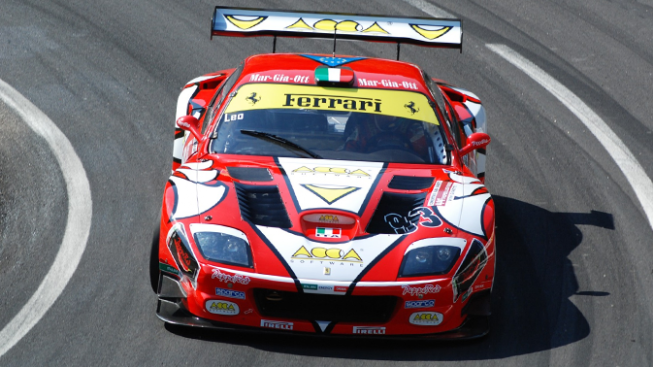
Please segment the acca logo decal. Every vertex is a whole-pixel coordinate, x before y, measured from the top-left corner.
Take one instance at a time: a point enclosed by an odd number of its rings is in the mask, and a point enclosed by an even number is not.
[[[418,312],[412,314],[409,319],[409,322],[414,325],[434,326],[442,323],[443,316],[439,313],[435,312]]]
[[[235,303],[227,301],[221,300],[206,300],[205,307],[208,312],[215,314],[231,316],[239,314],[239,306]]]

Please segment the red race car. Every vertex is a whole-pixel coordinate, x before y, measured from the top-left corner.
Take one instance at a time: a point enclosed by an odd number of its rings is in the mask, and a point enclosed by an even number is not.
[[[303,333],[307,334],[448,339],[481,337],[489,332],[490,299],[495,270],[494,203],[484,184],[485,148],[488,144],[484,109],[476,95],[432,78],[415,64],[378,58],[331,55],[266,53],[249,57],[237,68],[215,72],[190,81],[182,90],[177,107],[173,171],[164,190],[160,227],[156,230],[151,268],[153,286],[158,294],[157,316],[167,323],[212,328]],[[217,7],[212,21],[212,35],[250,37],[297,37],[328,38],[337,39],[389,42],[402,43],[451,48],[463,47],[460,19],[405,18],[329,13],[312,13]]]

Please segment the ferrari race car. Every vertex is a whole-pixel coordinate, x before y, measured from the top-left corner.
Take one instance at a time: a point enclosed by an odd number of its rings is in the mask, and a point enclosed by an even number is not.
[[[473,338],[485,335],[489,329],[490,299],[495,270],[494,203],[484,184],[485,148],[489,143],[484,109],[476,95],[431,77],[416,65],[407,62],[359,56],[272,53],[250,56],[238,68],[219,71],[196,78],[185,85],[178,99],[172,173],[164,190],[161,219],[153,247],[152,281],[158,295],[157,317],[168,323],[209,328],[380,337]],[[461,21],[453,19],[405,18],[216,7],[212,23],[212,35],[331,38],[400,43],[437,47],[461,48]]]

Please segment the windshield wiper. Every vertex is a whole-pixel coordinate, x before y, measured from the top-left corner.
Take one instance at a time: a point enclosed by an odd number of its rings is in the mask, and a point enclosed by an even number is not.
[[[261,138],[269,140],[280,144],[287,147],[291,147],[295,149],[303,152],[314,158],[318,159],[322,159],[322,157],[308,149],[301,146],[291,141],[286,139],[270,133],[253,130],[248,130],[242,129],[239,131],[243,134]]]

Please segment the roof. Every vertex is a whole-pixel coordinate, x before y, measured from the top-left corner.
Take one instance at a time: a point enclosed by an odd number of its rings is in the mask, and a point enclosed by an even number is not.
[[[338,55],[334,57],[329,55],[311,54],[285,54],[262,54],[249,57],[245,61],[239,84],[254,82],[263,82],[316,85],[314,74],[317,66],[342,67],[352,68],[356,76],[355,86],[362,88],[395,89],[421,92],[428,95],[428,90],[425,86],[421,70],[418,66],[406,62],[377,58],[346,56]]]

